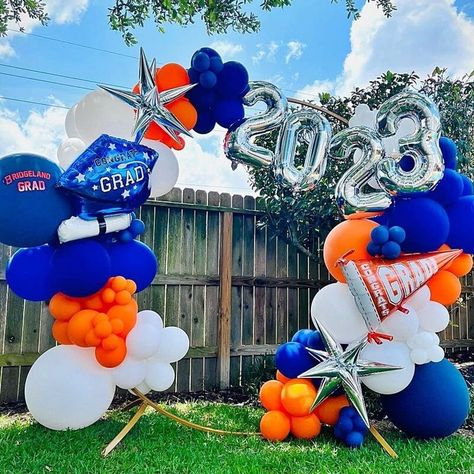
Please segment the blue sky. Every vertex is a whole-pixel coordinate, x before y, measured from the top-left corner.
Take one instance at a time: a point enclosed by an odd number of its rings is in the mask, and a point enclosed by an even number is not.
[[[356,85],[362,86],[378,74],[390,68],[400,72],[415,70],[423,75],[437,66],[447,66],[451,74],[459,75],[474,69],[474,0],[394,0],[399,9],[389,21],[371,4],[356,2],[363,7],[361,19],[355,22],[347,19],[343,3],[333,6],[329,0],[295,0],[293,7],[259,14],[263,25],[259,33],[243,36],[233,32],[223,35],[208,37],[201,21],[188,27],[166,26],[166,34],[159,34],[152,21],[136,31],[139,46],[143,46],[149,57],[156,57],[158,63],[175,62],[188,66],[193,52],[200,47],[215,44],[225,59],[239,60],[246,65],[252,80],[268,80],[279,86],[286,95],[313,99],[322,89],[343,94]],[[138,47],[126,48],[119,33],[110,31],[107,22],[107,1],[70,0],[66,2],[49,0],[47,4],[52,20],[48,27],[27,24],[27,29],[32,35],[14,34],[0,41],[0,73],[14,74],[93,88],[95,84],[7,68],[4,64],[121,85],[133,85],[136,80]],[[0,154],[35,149],[51,156],[63,137],[64,110],[5,101],[0,101],[0,134],[5,138],[0,144]],[[220,150],[223,132],[218,132],[187,145],[180,158],[184,164],[179,182],[242,192],[247,188],[244,170],[232,173]],[[12,77],[0,74],[0,96],[71,106],[89,91]],[[40,38],[34,35],[41,35],[116,52],[112,54]],[[199,161],[199,170],[193,171],[187,164]]]

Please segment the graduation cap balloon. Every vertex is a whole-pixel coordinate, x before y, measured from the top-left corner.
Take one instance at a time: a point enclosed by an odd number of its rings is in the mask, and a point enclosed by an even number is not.
[[[131,212],[145,202],[150,194],[149,175],[158,158],[158,153],[152,149],[140,144],[109,136],[104,134],[92,143],[73,163],[64,173],[58,182],[58,186],[77,197],[81,210],[79,215],[84,219],[94,219],[99,216],[121,213]]]

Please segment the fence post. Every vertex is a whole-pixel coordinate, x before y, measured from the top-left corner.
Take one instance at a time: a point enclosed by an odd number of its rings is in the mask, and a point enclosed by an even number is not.
[[[233,216],[233,212],[224,212],[222,215],[221,238],[221,246],[219,272],[220,277],[219,290],[219,308],[218,331],[218,347],[217,362],[219,386],[222,389],[228,388],[230,384],[230,358],[231,306],[232,268],[232,236]]]

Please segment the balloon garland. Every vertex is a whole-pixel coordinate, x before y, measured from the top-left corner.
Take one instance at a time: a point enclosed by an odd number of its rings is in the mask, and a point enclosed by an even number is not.
[[[442,136],[438,108],[429,98],[409,89],[390,98],[376,112],[359,105],[347,128],[334,136],[327,118],[315,108],[291,110],[287,99],[275,85],[262,81],[250,82],[245,66],[232,60],[224,63],[217,52],[204,47],[193,54],[189,70],[173,62],[158,68],[140,51],[139,82],[129,89],[106,86],[85,96],[69,110],[64,123],[68,138],[58,147],[59,166],[46,158],[30,154],[9,155],[0,160],[0,214],[8,224],[0,228],[0,243],[20,247],[7,263],[6,282],[17,295],[31,301],[48,301],[57,346],[47,351],[33,364],[25,385],[26,404],[37,421],[52,429],[78,429],[96,422],[110,405],[116,386],[135,390],[142,397],[150,390],[164,391],[174,383],[172,363],[186,356],[190,340],[180,328],[165,327],[159,315],[149,310],[139,311],[134,295],[152,283],[159,265],[151,249],[136,239],[146,228],[133,212],[149,198],[164,195],[176,184],[179,168],[174,152],[185,147],[184,135],[210,133],[217,124],[227,129],[223,150],[234,166],[271,167],[279,184],[291,188],[295,194],[315,189],[325,173],[328,159],[354,160],[335,188],[335,199],[345,219],[330,232],[324,244],[324,261],[335,282],[318,291],[311,305],[311,316],[317,330],[302,329],[276,351],[276,379],[264,383],[259,396],[266,411],[260,423],[261,434],[270,441],[282,441],[290,435],[308,440],[319,435],[322,424],[334,426],[334,436],[352,448],[361,446],[369,430],[377,436],[368,418],[362,387],[381,394],[385,411],[393,423],[408,434],[419,438],[442,437],[453,433],[468,415],[467,386],[457,370],[445,358],[437,334],[450,323],[447,306],[456,302],[462,289],[458,278],[472,270],[474,247],[474,192],[471,180],[456,171],[456,147],[452,141]],[[274,130],[278,136],[274,150],[255,144],[255,139]],[[296,148],[303,143],[308,148],[302,167],[295,164]],[[263,102],[265,111],[245,117],[245,108]]]

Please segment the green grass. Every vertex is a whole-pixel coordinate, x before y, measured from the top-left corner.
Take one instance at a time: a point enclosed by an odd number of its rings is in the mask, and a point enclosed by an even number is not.
[[[131,416],[131,412],[112,411],[107,418],[84,430],[64,432],[51,431],[39,425],[26,416],[0,416],[0,472],[10,473],[177,473],[219,473],[246,474],[289,473],[293,474],[364,473],[466,473],[473,472],[474,438],[456,435],[444,440],[423,442],[408,439],[392,430],[383,434],[400,456],[393,461],[370,436],[361,450],[351,450],[337,443],[328,430],[314,441],[296,441],[272,444],[255,437],[225,437],[197,432],[177,424],[148,409],[138,424],[108,458],[101,458],[101,450],[116,435]],[[174,404],[171,410],[192,421],[226,429],[253,431],[257,428],[262,411],[256,408],[201,402]]]

